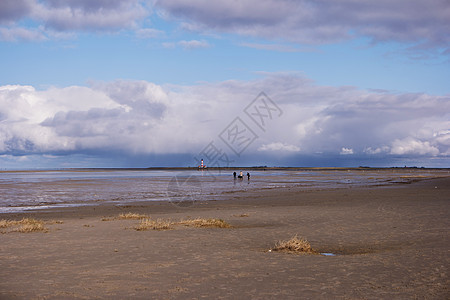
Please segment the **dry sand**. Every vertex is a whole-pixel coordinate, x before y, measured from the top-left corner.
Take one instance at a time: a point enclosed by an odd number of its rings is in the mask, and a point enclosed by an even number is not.
[[[309,191],[296,188],[250,192],[230,196],[230,200],[201,202],[185,208],[162,202],[120,206],[106,205],[94,207],[69,208],[22,214],[0,215],[0,219],[20,219],[25,216],[43,220],[60,220],[63,224],[47,224],[48,232],[19,233],[3,228],[0,237],[0,299],[198,299],[202,298],[255,299],[292,299],[305,298],[328,299],[449,299],[450,230],[450,177],[395,186]],[[172,230],[158,231],[154,230],[138,231],[133,229],[140,221],[115,219],[119,214],[128,212],[146,214],[152,217],[178,221],[189,217],[220,218],[231,224],[233,228],[200,228],[177,226]],[[278,241],[296,236],[307,238],[316,251],[337,253],[337,256],[303,255],[267,251]]]

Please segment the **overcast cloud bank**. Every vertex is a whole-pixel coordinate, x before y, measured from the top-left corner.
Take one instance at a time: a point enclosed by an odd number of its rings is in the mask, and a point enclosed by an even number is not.
[[[212,29],[278,39],[282,37],[295,42],[318,44],[340,41],[357,36],[364,36],[370,38],[375,42],[393,41],[406,42],[420,42],[423,46],[438,47],[447,47],[450,41],[448,34],[448,29],[450,17],[450,9],[447,1],[443,0],[423,1],[419,0],[379,1],[363,0],[359,1],[343,0],[338,1],[330,0],[302,0],[298,1],[282,0],[248,0],[239,2],[223,0],[217,1],[197,0],[193,1],[181,0],[158,0],[157,5],[173,15],[185,18],[188,22],[185,26],[192,29],[203,30]]]
[[[227,146],[219,143],[218,135],[238,115],[259,137],[246,150],[246,154],[265,152],[266,156],[301,155],[356,155],[365,157],[394,156],[449,159],[450,153],[450,97],[421,94],[402,94],[360,90],[353,87],[338,87],[318,86],[306,78],[290,74],[267,74],[264,78],[252,81],[230,81],[192,86],[159,86],[149,82],[137,81],[94,82],[88,87],[75,86],[64,88],[50,88],[41,92],[30,86],[0,86],[0,155],[24,156],[33,154],[52,155],[67,155],[75,153],[90,153],[120,152],[132,155],[198,154],[209,142],[214,141],[225,150]],[[243,113],[244,109],[261,91],[265,91],[283,111],[282,116],[270,122],[265,132],[259,130]]]
[[[219,0],[215,1],[201,0],[163,0],[153,1],[131,0],[75,0],[1,0],[0,5],[0,39],[8,41],[21,40],[41,40],[64,37],[77,32],[117,32],[123,30],[134,30],[137,36],[143,38],[152,38],[162,33],[159,29],[149,25],[154,14],[167,19],[175,19],[179,21],[182,28],[206,33],[224,32],[304,44],[328,44],[356,38],[368,38],[372,43],[395,42],[404,44],[415,53],[431,49],[441,54],[450,54],[450,37],[449,33],[450,19],[450,8],[446,0],[425,1],[421,0],[374,1],[368,0],[355,1],[349,0],[301,0],[297,1],[283,0],[253,0],[237,1]]]

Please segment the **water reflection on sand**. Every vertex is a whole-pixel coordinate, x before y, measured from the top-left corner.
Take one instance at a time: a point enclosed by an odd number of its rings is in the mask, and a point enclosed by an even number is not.
[[[369,186],[386,185],[398,183],[407,183],[416,180],[438,177],[450,176],[449,170],[423,169],[404,169],[344,170],[265,170],[250,171],[252,179],[233,179],[232,171],[152,170],[81,170],[0,172],[0,213],[22,211],[63,206],[96,205],[102,203],[112,203],[123,204],[131,202],[148,201],[169,201],[184,197],[188,194],[195,200],[217,200],[229,198],[231,194],[254,190],[282,188],[295,186],[308,189],[349,188],[360,186]]]

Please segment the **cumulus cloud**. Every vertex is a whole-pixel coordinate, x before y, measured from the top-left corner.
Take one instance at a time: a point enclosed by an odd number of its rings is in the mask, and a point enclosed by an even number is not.
[[[342,147],[340,153],[342,155],[350,155],[354,154],[353,150],[352,148],[348,148]]]
[[[283,38],[287,40],[300,43],[313,44],[331,43],[349,39],[355,37],[368,37],[374,42],[394,41],[404,43],[414,43],[429,48],[449,48],[450,38],[448,34],[450,13],[447,0],[425,1],[418,0],[380,1],[324,0],[320,1],[304,0],[300,1],[280,0],[247,0],[238,2],[223,0],[218,1],[196,0],[158,0],[156,6],[165,10],[167,14],[183,19],[185,23],[184,27],[193,30],[205,31],[216,30],[274,39]]]
[[[307,78],[291,74],[267,74],[261,79],[249,81],[228,81],[187,86],[168,85],[163,87],[147,81],[133,81],[93,82],[87,87],[76,86],[39,91],[30,86],[0,86],[0,155],[18,155],[111,152],[118,151],[132,155],[139,154],[198,153],[212,141],[223,150],[232,153],[228,147],[218,136],[237,116],[258,136],[245,150],[246,155],[258,154],[271,155],[281,151],[288,155],[321,153],[327,155],[354,154],[351,156],[384,157],[392,156],[417,157],[448,157],[450,153],[450,98],[446,96],[436,96],[424,94],[403,94],[360,90],[353,87],[337,87],[319,86]],[[245,107],[250,104],[262,90],[282,109],[283,114],[266,121],[267,126],[262,131],[244,111]]]
[[[262,151],[279,152],[285,152],[283,151],[292,152],[299,152],[300,150],[300,148],[294,145],[292,145],[284,143],[278,142],[274,142],[276,143],[264,144],[258,148],[258,151]]]
[[[385,153],[389,152],[390,148],[386,146],[382,146],[374,149],[371,147],[365,148],[363,151],[363,152],[371,155]]]
[[[435,146],[431,145],[430,141],[422,141],[409,137],[407,138],[393,141],[391,150],[391,154],[398,155],[416,154],[423,155],[428,155],[435,156],[439,154],[439,149]]]

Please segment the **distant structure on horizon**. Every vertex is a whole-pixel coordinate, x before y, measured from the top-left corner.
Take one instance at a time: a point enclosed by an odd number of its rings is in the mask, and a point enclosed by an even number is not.
[[[199,170],[207,169],[207,167],[208,166],[204,165],[204,162],[202,158],[201,160],[201,163],[198,167]]]

